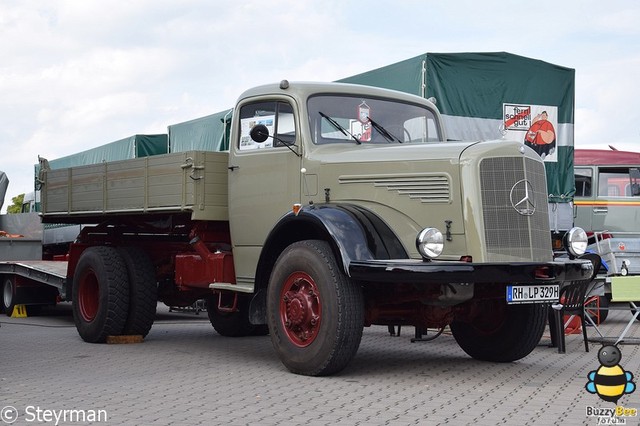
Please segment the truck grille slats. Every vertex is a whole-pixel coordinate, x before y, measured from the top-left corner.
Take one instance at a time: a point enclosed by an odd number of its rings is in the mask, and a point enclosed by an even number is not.
[[[548,218],[548,204],[546,188],[546,177],[543,163],[530,158],[518,157],[505,157],[501,158],[487,158],[480,162],[480,182],[482,201],[482,208],[487,256],[487,261],[507,261],[523,259],[530,259],[534,261],[548,261],[552,260],[551,239]]]

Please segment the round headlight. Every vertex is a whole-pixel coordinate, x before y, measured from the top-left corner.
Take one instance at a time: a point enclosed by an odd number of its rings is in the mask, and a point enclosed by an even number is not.
[[[444,246],[444,240],[443,235],[437,228],[426,228],[418,234],[416,241],[416,246],[422,257],[430,259],[438,257],[442,253]]]
[[[574,227],[567,232],[566,239],[566,248],[571,255],[576,256],[580,256],[585,253],[588,245],[588,237],[586,233],[582,228],[578,227]]]

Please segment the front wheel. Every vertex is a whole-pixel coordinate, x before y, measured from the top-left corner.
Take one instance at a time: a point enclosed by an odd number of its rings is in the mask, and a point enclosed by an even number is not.
[[[479,360],[495,362],[512,362],[527,356],[537,346],[544,332],[549,306],[542,304],[505,305],[503,301],[490,303],[482,308],[484,313],[483,318],[477,318],[472,322],[464,322],[454,321],[451,325],[452,334],[459,345],[468,355]]]
[[[343,369],[355,355],[361,340],[364,321],[364,310],[363,297],[361,288],[348,279],[338,265],[328,243],[317,240],[295,242],[285,249],[277,260],[270,278],[267,294],[267,316],[270,334],[273,345],[281,361],[293,373],[312,376],[317,376],[333,374]]]

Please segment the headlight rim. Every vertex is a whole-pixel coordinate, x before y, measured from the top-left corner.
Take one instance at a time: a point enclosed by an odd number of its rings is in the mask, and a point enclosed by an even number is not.
[[[565,242],[565,247],[568,252],[573,256],[578,257],[586,253],[588,246],[588,237],[586,232],[583,228],[579,227],[573,227],[567,232]],[[584,244],[584,248],[580,247]]]
[[[434,259],[440,256],[444,250],[444,237],[442,233],[438,228],[432,227],[428,227],[420,231],[416,237],[416,247],[420,255],[425,259],[429,260]]]

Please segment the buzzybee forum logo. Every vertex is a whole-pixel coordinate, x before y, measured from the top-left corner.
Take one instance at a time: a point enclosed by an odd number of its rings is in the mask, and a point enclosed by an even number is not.
[[[589,380],[585,386],[589,393],[596,394],[604,401],[616,403],[622,395],[631,393],[635,391],[636,386],[633,380],[633,374],[624,370],[619,364],[622,357],[621,352],[617,346],[608,345],[601,348],[598,353],[598,359],[601,365],[598,369],[588,373]]]
[[[626,424],[626,417],[636,417],[639,411],[635,408],[627,408],[617,405],[618,401],[623,395],[633,393],[636,388],[633,373],[624,370],[620,363],[622,356],[620,349],[616,346],[612,345],[606,345],[601,348],[598,353],[598,359],[601,365],[597,370],[590,371],[587,376],[588,380],[585,386],[587,392],[598,395],[601,400],[616,404],[615,408],[586,407],[586,413],[587,417],[595,417],[599,418],[599,425],[601,419],[608,420],[607,424]]]

